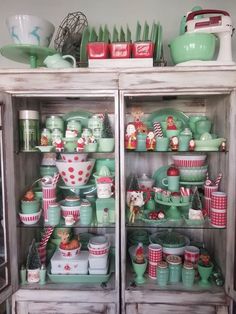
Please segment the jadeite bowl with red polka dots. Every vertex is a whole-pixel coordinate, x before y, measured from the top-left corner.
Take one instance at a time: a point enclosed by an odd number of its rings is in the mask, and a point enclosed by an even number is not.
[[[90,177],[95,163],[95,159],[89,159],[89,160],[82,162],[76,162],[78,161],[72,162],[68,162],[61,160],[56,161],[56,167],[57,167],[61,177],[64,182],[66,186],[74,187],[83,185],[87,184],[88,181]]]
[[[73,154],[62,153],[59,155],[61,155],[61,159],[64,161],[72,163],[70,162],[83,162],[87,161],[87,158],[88,154],[86,153],[77,153]]]

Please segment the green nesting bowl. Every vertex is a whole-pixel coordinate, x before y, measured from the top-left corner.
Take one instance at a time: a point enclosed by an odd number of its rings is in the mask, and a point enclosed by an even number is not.
[[[208,33],[186,33],[177,37],[169,43],[170,52],[173,63],[176,64],[192,60],[208,61],[213,59],[215,51],[216,43],[216,39],[215,35]]]

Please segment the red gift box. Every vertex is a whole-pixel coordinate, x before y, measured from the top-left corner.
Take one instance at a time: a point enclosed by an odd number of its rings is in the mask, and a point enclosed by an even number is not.
[[[132,50],[132,57],[135,58],[153,58],[154,48],[154,43],[150,41],[145,41],[147,42],[137,42],[133,43]]]
[[[109,58],[109,44],[105,42],[90,42],[87,44],[87,48],[88,58],[91,59],[105,59]]]
[[[109,45],[109,49],[111,58],[117,59],[130,58],[131,56],[132,44],[128,42],[115,42],[117,43],[112,43]]]

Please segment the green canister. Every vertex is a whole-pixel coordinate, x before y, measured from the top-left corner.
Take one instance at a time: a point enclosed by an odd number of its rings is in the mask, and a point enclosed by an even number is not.
[[[157,269],[157,284],[160,286],[166,286],[168,282],[169,278],[169,270],[167,262],[163,261],[162,261],[158,264]]]
[[[34,147],[38,145],[39,145],[40,138],[39,123],[39,113],[38,111],[28,110],[23,110],[19,111],[19,124],[20,128],[19,132],[20,146],[20,150],[23,151],[34,151],[38,150]]]
[[[54,129],[60,129],[62,133],[63,131],[64,133],[64,121],[60,116],[52,115],[53,116],[48,116],[46,119],[46,128],[51,130],[52,132],[53,130]]]
[[[183,264],[182,273],[182,279],[183,285],[187,288],[191,288],[193,286],[195,277],[195,271],[192,263],[190,262],[186,262]]]
[[[168,255],[166,259],[167,262],[169,266],[169,283],[177,283],[181,281],[181,275],[182,265],[181,267],[182,262],[181,258],[179,256],[175,255]]]

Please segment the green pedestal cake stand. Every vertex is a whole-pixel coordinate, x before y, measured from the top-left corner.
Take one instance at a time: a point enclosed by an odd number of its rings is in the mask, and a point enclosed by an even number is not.
[[[55,49],[45,47],[35,46],[37,45],[17,44],[11,44],[9,45],[3,46],[0,50],[1,54],[8,59],[22,63],[30,64],[31,69],[32,68],[36,68],[40,66],[43,66],[43,62],[45,58],[49,55],[52,55],[56,53]]]

